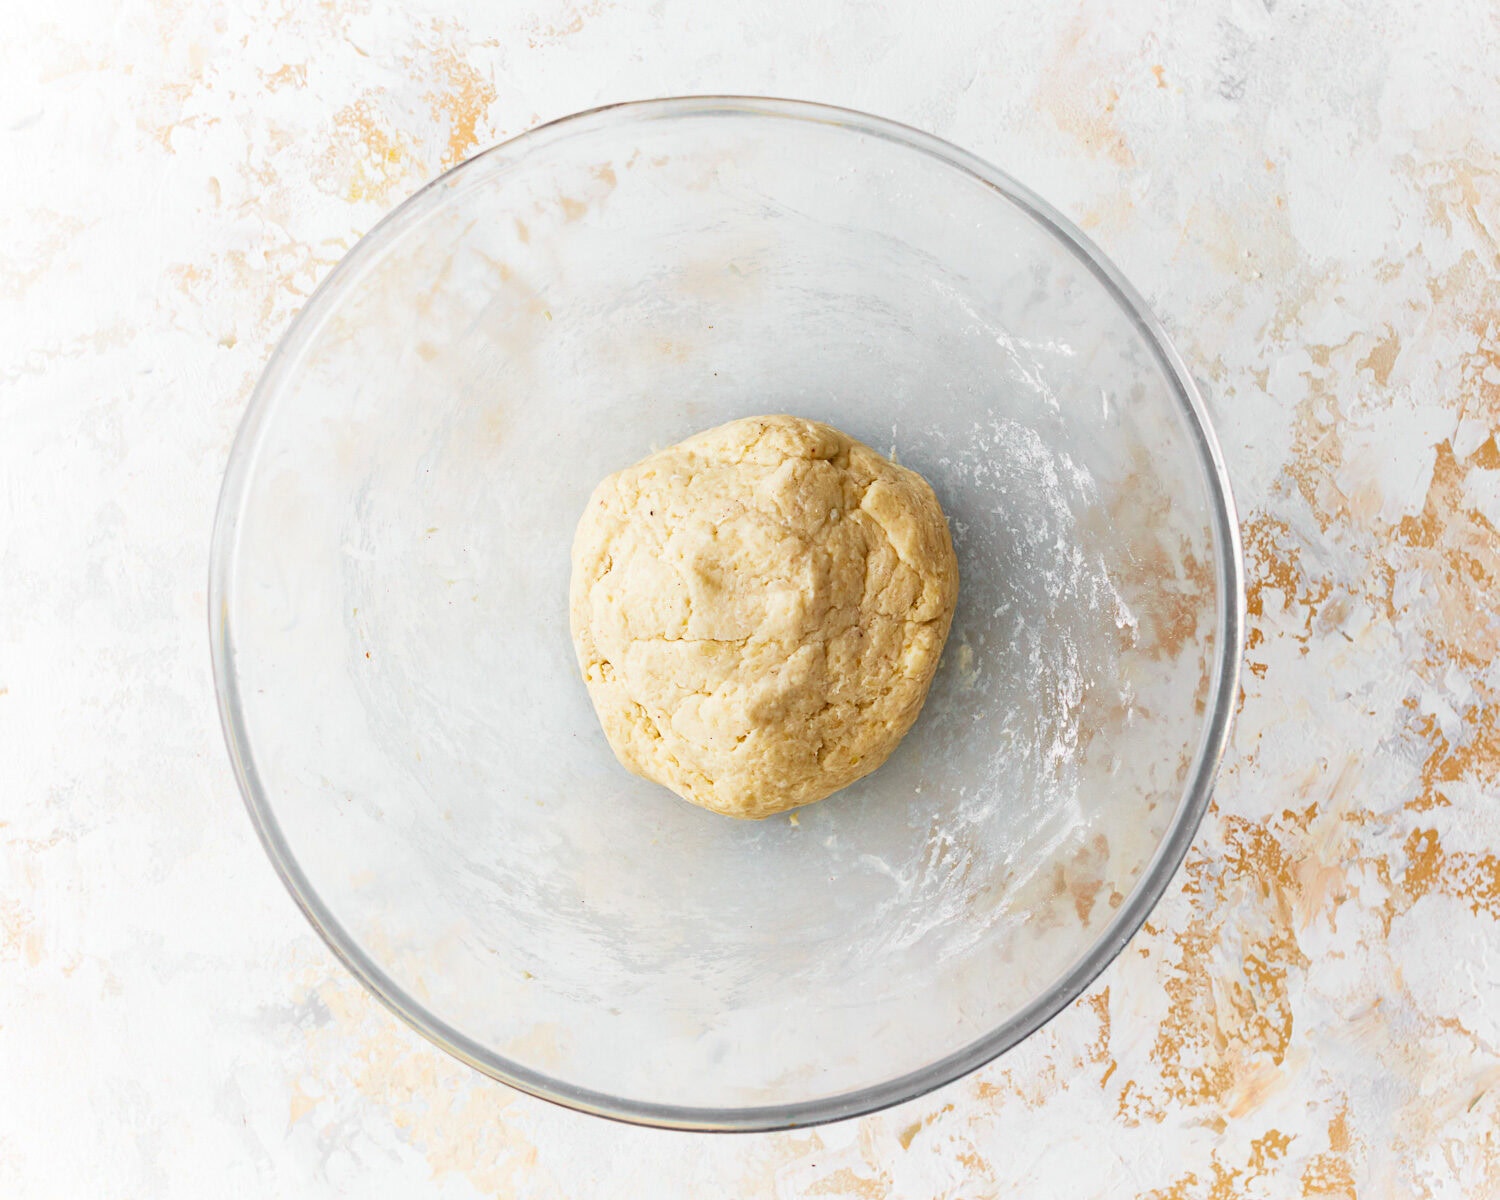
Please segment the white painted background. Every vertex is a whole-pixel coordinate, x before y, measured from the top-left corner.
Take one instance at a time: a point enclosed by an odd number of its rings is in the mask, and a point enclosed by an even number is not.
[[[1010,3],[991,0],[589,3],[60,3],[11,10],[0,38],[0,1194],[9,1197],[844,1197],[877,1200],[1006,1197],[1498,1196],[1500,1172],[1500,453],[1500,13],[1490,3]],[[713,1138],[610,1126],[518,1096],[440,1055],[366,998],[322,947],[274,878],[239,803],[216,725],[206,644],[204,583],[212,507],[232,434],[268,350],[321,275],[391,206],[455,161],[544,120],[610,100],[703,91],[781,94],[850,105],[927,128],[1009,169],[1081,223],[1150,298],[1204,386],[1238,487],[1250,557],[1251,648],[1242,709],[1213,814],[1154,920],[1084,999],[1001,1063],[895,1112],[802,1134]]]

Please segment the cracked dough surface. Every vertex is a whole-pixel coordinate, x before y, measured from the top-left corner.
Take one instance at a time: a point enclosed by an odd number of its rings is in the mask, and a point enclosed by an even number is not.
[[[760,818],[820,799],[878,768],[904,736],[921,710],[952,621],[959,582],[955,554],[940,505],[926,480],[827,425],[786,415],[743,419],[702,433],[606,478],[592,495],[575,536],[570,594],[571,629],[580,666],[605,734],[622,764],[696,804],[735,817]]]

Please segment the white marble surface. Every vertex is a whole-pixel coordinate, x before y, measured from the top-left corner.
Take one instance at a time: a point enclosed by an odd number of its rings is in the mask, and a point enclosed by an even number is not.
[[[1007,3],[609,3],[83,3],[67,0],[8,13],[0,72],[0,1195],[13,1196],[849,1197],[863,1200],[1008,1197],[1496,1196],[1500,1188],[1500,442],[1500,22],[1491,3]],[[781,1136],[692,1137],[605,1124],[516,1095],[442,1056],[371,1002],[324,950],[274,878],[240,806],[214,717],[203,610],[211,511],[232,433],[269,348],[318,279],[385,210],[449,165],[536,122],[609,100],[698,91],[786,94],[846,104],[923,126],[1013,171],[1084,225],[1150,298],[1204,385],[1239,490],[1250,560],[1251,642],[1242,708],[1213,813],[1153,921],[1081,1001],[1006,1059],[932,1096],[857,1122]]]

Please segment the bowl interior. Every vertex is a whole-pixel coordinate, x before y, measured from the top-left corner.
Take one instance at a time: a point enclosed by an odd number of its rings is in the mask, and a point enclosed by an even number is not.
[[[998,1052],[1064,1001],[1081,962],[1106,962],[1130,901],[1176,864],[1160,848],[1204,800],[1227,659],[1224,518],[1203,431],[1149,332],[1083,254],[1025,202],[937,145],[880,123],[798,106],[678,104],[576,118],[490,152],[424,191],[362,243],[309,305],[263,379],[231,465],[215,548],[217,649],[227,724],[254,813],[284,874],[334,946],[408,1019],[482,1067],[534,1090],[620,1115],[731,1123],[836,1115],[860,1093],[895,1099],[942,1081],[977,1044]],[[948,512],[961,565],[961,603],[926,711],[894,757],[869,779],[797,814],[744,824],[698,810],[621,769],[606,746],[573,660],[566,607],[570,541],[584,502],[600,477],[688,434],[738,416],[785,411],[830,422],[925,474]]]

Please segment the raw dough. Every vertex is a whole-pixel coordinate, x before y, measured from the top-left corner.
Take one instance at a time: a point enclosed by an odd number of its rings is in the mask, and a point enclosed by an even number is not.
[[[951,624],[958,587],[956,559],[943,513],[927,481],[825,424],[788,416],[742,419],[700,434],[603,480],[578,525],[573,551],[570,604],[572,633],[582,673],[608,740],[622,764],[698,805],[735,817],[760,818],[821,799],[881,766],[921,710]]]

